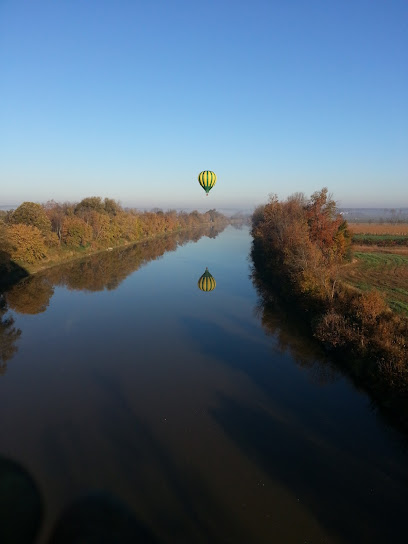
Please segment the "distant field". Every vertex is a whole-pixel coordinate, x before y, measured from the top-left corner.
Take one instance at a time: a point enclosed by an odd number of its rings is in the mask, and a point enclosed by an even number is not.
[[[408,223],[398,223],[394,224],[388,223],[348,223],[350,229],[354,235],[364,234],[375,235],[395,235],[399,236],[408,235]]]
[[[353,234],[354,257],[353,262],[345,266],[342,271],[342,277],[343,281],[359,289],[364,290],[375,288],[383,292],[390,307],[396,311],[408,314],[408,223],[371,223],[349,223],[349,227]]]
[[[371,251],[355,251],[353,262],[347,265],[343,268],[341,276],[343,281],[364,291],[372,288],[376,288],[384,293],[387,301],[391,308],[398,312],[408,313],[408,255]]]
[[[350,223],[349,227],[352,233],[352,240],[354,245],[370,246],[385,247],[404,247],[408,248],[408,223],[402,223],[394,224],[388,223]]]

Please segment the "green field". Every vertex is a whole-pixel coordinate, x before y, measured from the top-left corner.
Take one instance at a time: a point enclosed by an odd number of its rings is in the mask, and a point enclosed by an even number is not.
[[[408,313],[408,256],[391,253],[367,252],[355,252],[353,262],[343,268],[341,276],[343,281],[361,290],[366,290],[375,288],[383,292],[390,307],[397,312]]]
[[[360,233],[358,234],[354,234],[352,239],[354,244],[363,244],[376,245],[374,244],[383,245],[408,245],[408,235],[382,234],[364,234]]]

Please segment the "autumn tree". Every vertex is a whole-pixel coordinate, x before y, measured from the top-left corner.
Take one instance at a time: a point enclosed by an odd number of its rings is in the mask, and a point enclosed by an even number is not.
[[[271,195],[268,204],[255,209],[252,222],[252,234],[261,246],[268,262],[284,272],[284,276],[292,282],[294,288],[303,293],[309,293],[318,298],[329,300],[333,298],[337,280],[337,265],[342,261],[347,250],[347,226],[340,214],[338,214],[335,203],[327,194],[326,188],[314,193],[308,201],[302,193],[296,193],[283,202],[278,200],[277,195]]]
[[[51,231],[51,223],[43,207],[39,204],[32,202],[24,202],[9,216],[9,223],[14,224],[22,224],[35,227],[40,230],[43,234]]]
[[[98,245],[106,245],[111,243],[112,236],[111,227],[111,221],[109,215],[99,213],[93,210],[88,214],[88,220],[93,232],[93,241]]]
[[[90,212],[95,211],[99,213],[105,213],[105,207],[103,202],[101,198],[95,196],[93,197],[89,197],[85,198],[76,205],[74,210],[75,214],[82,218],[87,222]]]
[[[93,234],[92,227],[79,217],[73,216],[69,216],[64,219],[61,231],[61,241],[68,246],[75,247],[86,247],[91,243]]]
[[[347,224],[337,209],[336,203],[328,193],[327,187],[320,191],[313,193],[309,201],[306,206],[306,215],[309,228],[309,235],[311,240],[316,243],[321,250],[328,261],[344,258],[351,243],[351,237],[348,231]]]
[[[108,198],[104,198],[104,209],[109,215],[114,216],[118,215],[119,213],[123,211],[119,203],[113,199]]]
[[[164,211],[158,208],[149,212],[141,212],[137,210],[124,210],[116,200],[94,196],[82,199],[79,203],[67,203],[59,204],[52,200],[43,205],[26,202],[13,212],[6,215],[4,221],[0,221],[0,250],[11,253],[20,260],[25,260],[24,250],[30,262],[39,259],[41,254],[45,255],[46,251],[36,252],[40,247],[36,231],[25,228],[29,227],[39,230],[43,237],[43,246],[49,249],[53,258],[58,256],[58,246],[62,244],[73,249],[82,247],[101,248],[135,242],[143,238],[172,232],[182,229],[195,228],[210,221],[211,216],[214,223],[227,223],[226,217],[213,210],[201,215],[197,210],[190,213],[178,213],[174,210]],[[30,236],[34,245],[30,254],[28,244]],[[22,228],[7,230],[18,225]],[[9,240],[9,232],[12,239]]]
[[[49,200],[44,206],[44,210],[47,216],[51,223],[51,227],[53,231],[57,234],[59,240],[61,240],[61,231],[64,218],[66,215],[66,210],[62,205],[57,203],[53,200]]]
[[[21,223],[16,223],[18,224],[9,225],[7,229],[7,239],[10,249],[10,255],[14,260],[21,261],[32,264],[46,257],[47,253],[42,232],[35,226],[31,226]]]

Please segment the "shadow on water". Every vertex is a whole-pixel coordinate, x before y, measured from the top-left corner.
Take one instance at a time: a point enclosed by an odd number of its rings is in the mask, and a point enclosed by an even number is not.
[[[211,410],[211,415],[242,453],[257,466],[262,468],[271,479],[291,491],[329,533],[336,534],[349,543],[374,542],[397,542],[403,528],[406,499],[407,474],[395,467],[388,469],[378,466],[375,458],[365,457],[362,446],[352,444],[352,430],[344,429],[344,424],[340,419],[338,428],[335,414],[318,413],[319,406],[304,406],[306,414],[298,413],[302,408],[302,390],[291,391],[283,376],[275,373],[265,372],[265,365],[273,364],[272,352],[264,363],[256,360],[256,354],[260,352],[256,342],[240,342],[240,335],[227,332],[221,327],[207,321],[190,319],[183,324],[189,327],[200,352],[247,375],[260,391],[259,406],[255,406],[220,393],[217,399],[217,407]],[[308,342],[304,343],[305,351],[302,355],[302,342],[298,336],[292,345],[290,338],[290,332],[282,327],[278,335],[278,346],[295,354],[297,363],[309,371],[317,387],[330,383],[337,377],[334,369],[326,370],[324,359],[320,361],[312,359],[316,353]],[[264,394],[267,398],[268,410],[262,408]],[[401,487],[389,484],[390,473],[392,481],[401,483]]]
[[[239,521],[221,507],[201,476],[176,462],[155,438],[149,427],[139,420],[123,395],[121,385],[102,375],[96,375],[96,382],[108,395],[109,399],[100,415],[103,422],[103,431],[108,440],[122,451],[118,476],[124,487],[128,486],[143,498],[142,510],[148,512],[149,522],[139,520],[134,509],[129,507],[126,502],[106,492],[91,490],[63,509],[53,527],[45,544],[70,544],[74,542],[115,544],[120,543],[145,544],[181,542],[214,543],[250,541],[250,535],[246,535],[239,526]],[[46,506],[38,486],[31,476],[20,464],[0,456],[0,543],[5,544],[34,544],[44,525]],[[64,446],[58,444],[60,436],[51,429],[45,441],[52,459],[64,456]],[[81,438],[72,426],[62,431],[81,449]],[[162,498],[167,492],[171,492],[171,505]],[[152,469],[156,473],[153,479],[149,473]],[[123,490],[122,496],[126,496],[126,490]],[[132,496],[127,503],[132,504]],[[70,470],[69,462],[66,468]]]
[[[337,534],[347,543],[376,542],[401,542],[407,498],[407,472],[396,466],[388,467],[377,460],[375,452],[366,452],[364,444],[353,440],[353,433],[358,427],[347,428],[347,424],[339,418],[339,408],[331,413],[318,413],[326,404],[316,402],[320,391],[324,391],[325,387],[340,381],[346,386],[343,373],[311,336],[309,328],[297,314],[296,309],[279,306],[276,298],[259,291],[259,280],[255,282],[260,297],[255,312],[267,334],[273,337],[274,343],[262,351],[257,341],[246,338],[243,342],[239,332],[231,332],[213,322],[198,318],[185,320],[184,325],[201,353],[248,376],[260,391],[259,406],[255,407],[224,394],[218,394],[217,407],[212,409],[211,414],[227,435],[247,457],[268,474],[272,480],[291,490],[329,532]],[[275,358],[282,363],[282,358],[290,366],[290,359],[305,371],[315,390],[309,392],[274,365]],[[406,451],[406,437],[394,431],[380,415],[373,400],[371,407],[385,432],[391,435],[398,448]],[[261,407],[263,395],[267,396],[269,411]],[[353,416],[347,406],[344,406],[345,421]],[[350,389],[358,389],[352,381],[348,381]],[[347,402],[347,395],[340,402]],[[393,480],[399,485],[390,485]]]
[[[0,249],[0,292],[2,292],[19,281],[23,278],[28,276],[28,272],[22,267],[13,261],[8,253]]]
[[[388,475],[376,467],[372,462],[353,458],[345,447],[336,449],[329,441],[325,442],[321,438],[314,440],[313,433],[303,426],[289,424],[261,409],[255,408],[221,395],[217,408],[212,411],[213,417],[246,456],[263,469],[272,480],[291,490],[296,497],[331,534],[338,535],[348,543],[375,542],[403,542],[399,539],[404,528],[404,515],[406,504],[406,491],[404,487],[396,487],[389,485],[387,481]]]
[[[58,519],[47,544],[71,544],[75,542],[98,543],[153,544],[159,543],[149,530],[141,523],[137,519],[132,511],[124,504],[107,494],[93,493],[77,500],[66,508]],[[45,505],[39,489],[32,477],[21,465],[11,460],[0,457],[0,543],[5,544],[34,544],[40,532],[44,521]]]
[[[143,497],[142,509],[147,512],[151,521],[149,525],[154,527],[160,542],[179,542],[216,543],[241,541],[244,536],[244,541],[250,542],[250,535],[246,535],[238,520],[221,505],[203,477],[197,470],[177,459],[156,438],[149,425],[144,424],[137,416],[123,393],[122,386],[110,377],[99,374],[95,376],[95,382],[110,400],[104,404],[104,410],[100,415],[100,421],[103,421],[103,434],[107,437],[108,441],[121,451],[120,470],[120,481],[124,482]]]

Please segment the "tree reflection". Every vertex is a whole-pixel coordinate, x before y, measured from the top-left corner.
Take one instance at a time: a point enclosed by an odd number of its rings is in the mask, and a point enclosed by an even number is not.
[[[54,293],[54,289],[48,278],[42,275],[35,275],[25,279],[16,284],[7,291],[6,296],[7,302],[10,308],[19,313],[32,315],[44,312],[48,306],[50,299]]]
[[[265,282],[259,268],[253,265],[251,277],[259,298],[255,311],[268,335],[274,336],[276,340],[276,347],[282,352],[289,352],[292,357],[298,365],[308,370],[310,376],[314,382],[322,385],[333,382],[339,374],[320,346],[314,339],[306,321],[301,319],[297,310],[287,303],[269,283]]]
[[[14,326],[14,318],[6,315],[8,310],[7,304],[4,296],[0,293],[0,375],[4,374],[7,369],[7,363],[14,355],[18,349],[16,343],[21,335],[21,330]]]
[[[9,308],[18,313],[34,315],[46,311],[54,291],[54,286],[65,286],[69,289],[94,291],[115,290],[127,276],[149,262],[159,258],[169,251],[175,251],[178,247],[190,242],[196,242],[203,236],[214,237],[224,230],[227,225],[205,227],[157,238],[135,245],[95,254],[80,261],[74,261],[63,266],[55,267],[25,278],[8,289],[4,294],[0,294],[0,374],[5,374],[7,363],[17,351],[16,343],[21,334],[21,330],[16,327],[14,318],[7,314]]]
[[[99,291],[116,289],[127,276],[149,262],[159,258],[169,251],[174,251],[179,247],[189,242],[196,242],[204,236],[213,238],[225,229],[226,225],[205,227],[166,236],[153,238],[152,240],[130,246],[104,251],[76,261],[40,272],[21,281],[7,291],[6,297],[9,307],[17,312],[25,314],[37,314],[45,311],[54,292],[54,286],[63,286],[73,290]]]
[[[174,235],[158,237],[148,241],[123,248],[103,252],[90,256],[83,260],[73,262],[63,266],[52,268],[41,274],[46,277],[50,284],[64,286],[74,290],[86,290],[91,291],[114,290],[132,273],[151,261],[160,258],[167,252],[174,251],[179,247],[189,242],[196,242],[204,236],[214,237],[224,230],[226,226],[200,228],[189,231],[182,231]]]
[[[274,336],[276,340],[276,346],[282,352],[289,352],[297,364],[308,371],[309,375],[313,382],[323,385],[333,382],[341,376],[346,377],[356,389],[365,391],[370,397],[373,411],[386,428],[392,427],[402,431],[402,435],[394,438],[400,441],[402,436],[404,450],[406,446],[406,437],[408,436],[407,399],[406,395],[397,395],[373,380],[369,374],[370,369],[355,358],[340,356],[336,357],[333,353],[325,353],[322,346],[315,340],[309,321],[302,316],[302,310],[294,306],[282,292],[252,252],[253,267],[251,277],[260,299],[254,311],[261,321],[266,333]]]

